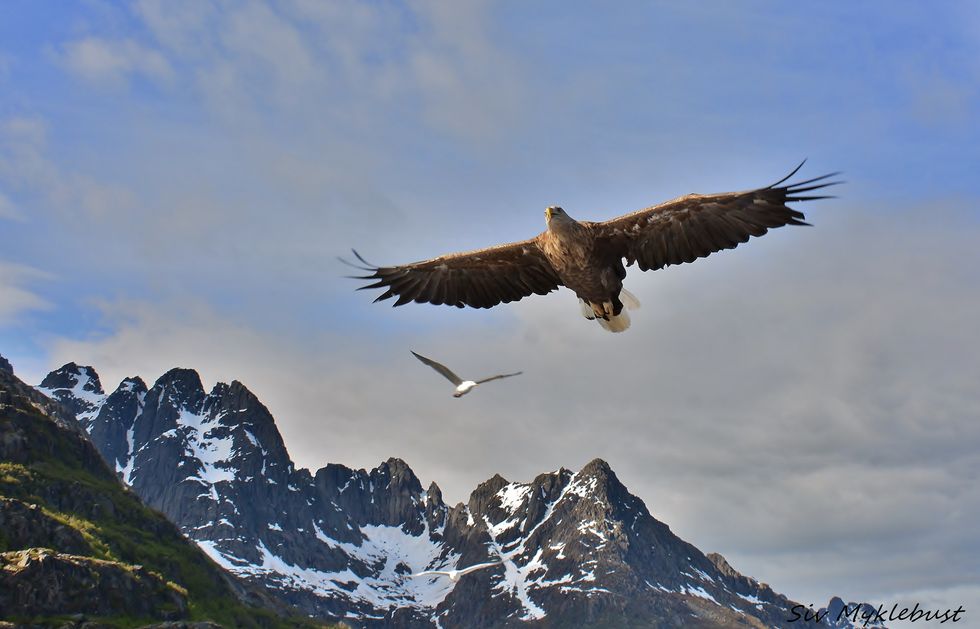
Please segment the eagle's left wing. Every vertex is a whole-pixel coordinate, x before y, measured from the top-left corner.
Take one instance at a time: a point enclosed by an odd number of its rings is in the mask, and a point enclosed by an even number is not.
[[[467,252],[450,254],[424,261],[393,267],[359,267],[372,274],[353,278],[376,281],[359,289],[382,288],[386,290],[375,301],[398,297],[393,306],[399,306],[411,301],[460,307],[489,308],[502,302],[507,303],[534,294],[546,294],[558,288],[562,283],[538,245],[537,238]],[[365,261],[355,252],[359,260]]]
[[[799,170],[801,163],[790,175],[767,187],[749,191],[704,195],[689,195],[607,221],[591,224],[598,242],[607,247],[611,256],[626,259],[627,266],[636,262],[641,270],[658,269],[674,264],[690,262],[724,249],[731,249],[755,236],[764,235],[769,229],[789,224],[806,225],[803,214],[785,205],[791,202],[829,198],[828,196],[802,194],[840,183],[825,181],[835,173],[784,186],[780,185]]]

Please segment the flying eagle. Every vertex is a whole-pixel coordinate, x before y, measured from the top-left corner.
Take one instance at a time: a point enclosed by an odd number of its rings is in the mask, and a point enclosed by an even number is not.
[[[520,375],[522,372],[495,375],[476,381],[462,379],[444,365],[433,360],[411,351],[412,354],[421,362],[429,366],[449,380],[455,385],[455,390],[452,397],[459,398],[466,394],[478,385],[495,380]]]
[[[789,208],[786,203],[832,198],[828,196],[803,194],[840,183],[827,180],[838,172],[782,186],[802,167],[802,163],[788,175],[770,186],[753,190],[704,195],[692,194],[603,222],[577,221],[556,205],[545,209],[547,230],[532,239],[467,252],[455,253],[401,266],[381,267],[371,266],[356,251],[352,252],[365,266],[353,265],[372,274],[353,278],[375,281],[359,289],[382,288],[386,290],[375,301],[398,297],[393,306],[414,302],[461,307],[488,308],[536,294],[544,295],[563,285],[577,293],[585,318],[597,320],[607,331],[622,332],[630,326],[627,308],[635,308],[639,303],[622,287],[627,267],[635,263],[643,271],[690,262],[720,250],[729,249],[783,225],[808,225],[802,212]]]

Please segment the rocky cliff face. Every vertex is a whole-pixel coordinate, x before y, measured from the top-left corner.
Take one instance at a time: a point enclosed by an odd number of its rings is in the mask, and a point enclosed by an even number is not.
[[[131,627],[156,621],[216,620],[226,627],[312,627],[308,621],[284,621],[268,610],[243,603],[239,597],[254,596],[192,544],[163,515],[144,506],[133,492],[122,485],[67,409],[19,381],[9,369],[0,369],[0,626],[33,627],[64,626],[69,615],[89,620],[99,627]],[[80,391],[84,399],[75,401],[68,392],[61,396],[88,415],[87,427],[93,430],[92,413],[111,407],[106,399],[85,407],[102,390],[93,371],[67,365],[59,382],[54,375],[44,380],[60,391]]]
[[[186,592],[168,583],[159,575],[149,571],[143,567],[56,552],[45,548],[33,548],[24,550],[0,553],[0,609],[30,610],[32,616],[61,616],[71,614],[83,614],[95,616],[124,616],[170,620],[185,619],[189,615]]]
[[[147,503],[161,510],[220,565],[317,617],[342,617],[355,626],[414,627],[579,627],[589,625],[617,627],[784,627],[794,603],[732,568],[720,555],[706,556],[653,517],[640,499],[631,495],[604,461],[596,459],[577,472],[564,469],[540,475],[529,482],[511,482],[497,475],[477,487],[466,504],[446,505],[435,483],[424,489],[406,462],[391,458],[369,472],[331,464],[313,473],[293,467],[270,412],[242,383],[219,384],[206,393],[196,372],[177,368],[166,373],[148,389],[134,377],[105,398],[93,368],[68,364],[45,379],[41,388],[72,403],[75,395],[91,437],[119,474]],[[412,576],[421,572],[457,570],[483,563],[492,564],[455,580],[439,575]]]

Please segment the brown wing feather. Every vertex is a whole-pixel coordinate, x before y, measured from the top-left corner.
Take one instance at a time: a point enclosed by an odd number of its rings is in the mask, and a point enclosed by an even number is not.
[[[674,264],[690,262],[720,250],[733,248],[754,236],[764,235],[769,229],[787,225],[806,225],[803,213],[788,207],[787,203],[832,197],[801,194],[840,183],[825,181],[835,173],[784,186],[780,185],[799,170],[801,163],[790,175],[767,187],[749,191],[704,195],[688,195],[604,222],[591,224],[597,238],[616,257],[625,258],[628,266],[636,262],[641,270],[658,269]]]
[[[537,238],[468,252],[450,254],[424,261],[393,267],[362,267],[372,274],[354,278],[376,281],[359,289],[383,288],[387,289],[375,301],[397,297],[394,307],[410,302],[452,305],[458,307],[490,308],[500,303],[515,301],[532,294],[546,294],[560,287],[561,281],[537,244]]]

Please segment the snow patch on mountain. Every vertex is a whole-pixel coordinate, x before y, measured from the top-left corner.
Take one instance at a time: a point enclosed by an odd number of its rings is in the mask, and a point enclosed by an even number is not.
[[[497,492],[496,496],[500,499],[500,503],[503,508],[513,513],[523,505],[531,491],[531,486],[518,483],[513,483],[507,485]]]
[[[199,472],[190,480],[197,480],[206,485],[211,486],[224,481],[230,481],[235,477],[234,470],[229,468],[228,461],[233,451],[234,443],[233,435],[222,436],[218,433],[226,431],[223,427],[211,428],[221,418],[222,414],[212,417],[182,407],[177,420],[178,427],[184,428],[186,455],[192,459],[196,459],[200,464]]]
[[[409,607],[421,609],[436,607],[451,593],[456,584],[449,579],[437,576],[413,577],[421,571],[458,569],[459,553],[448,552],[443,544],[432,540],[427,526],[420,535],[413,535],[396,526],[365,526],[360,529],[365,539],[358,545],[331,540],[314,524],[317,537],[332,547],[343,549],[351,557],[351,565],[358,563],[380,567],[376,574],[361,577],[350,568],[333,572],[301,567],[287,561],[273,552],[261,541],[255,546],[261,558],[260,563],[251,563],[219,549],[214,541],[202,540],[197,543],[213,559],[228,570],[243,576],[262,576],[285,587],[310,591],[322,596],[345,598],[352,602],[366,604],[375,610]],[[352,612],[354,618],[366,615]],[[376,614],[365,614],[373,619]]]

